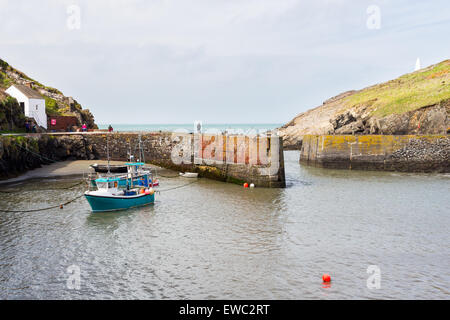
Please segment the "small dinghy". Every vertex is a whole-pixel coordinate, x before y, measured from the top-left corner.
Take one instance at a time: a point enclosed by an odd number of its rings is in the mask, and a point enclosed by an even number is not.
[[[126,173],[127,171],[127,166],[125,165],[111,165],[93,164],[94,165],[89,165],[98,173],[109,173],[107,172],[114,173]],[[109,171],[108,169],[109,166]]]
[[[187,178],[196,178],[198,177],[198,173],[188,172],[184,172],[186,173],[179,173],[180,176]]]

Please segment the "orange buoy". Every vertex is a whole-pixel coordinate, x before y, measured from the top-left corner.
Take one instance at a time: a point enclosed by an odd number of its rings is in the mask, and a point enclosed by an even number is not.
[[[60,209],[63,209],[63,204],[61,204],[60,207]]]
[[[243,187],[244,185],[244,188],[248,188],[249,187],[248,183],[244,183]]]
[[[331,282],[331,278],[329,274],[323,274],[323,278],[322,276],[323,282]]]

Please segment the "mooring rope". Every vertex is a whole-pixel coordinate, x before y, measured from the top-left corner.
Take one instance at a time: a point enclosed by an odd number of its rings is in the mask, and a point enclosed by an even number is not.
[[[85,183],[84,179],[83,181],[77,183],[68,187],[56,188],[43,188],[31,190],[23,190],[19,191],[9,190],[0,190],[0,193],[6,193],[10,194],[20,192],[27,192],[40,191],[63,190],[67,190],[75,187]]]
[[[158,192],[162,192],[169,191],[185,187],[198,182],[198,180],[196,180],[185,184],[174,187],[161,190],[157,190]]]
[[[24,213],[33,212],[44,211],[53,209],[57,208],[61,208],[69,204],[82,197],[83,197],[84,193],[64,203],[44,208],[33,209],[29,210],[10,210],[0,209],[0,212],[11,213]],[[165,192],[183,188],[198,182],[198,180],[196,180],[185,184],[176,186],[174,187],[161,190],[155,190],[156,193]],[[82,181],[78,183],[69,187],[62,188],[46,189],[38,189],[41,190],[60,190],[69,189],[79,185],[85,182],[86,181]],[[6,191],[0,191],[0,192],[5,193],[12,193],[14,192]]]
[[[35,209],[29,210],[8,210],[0,209],[0,212],[13,213],[24,213],[31,212],[44,211],[57,208],[60,208],[71,203],[80,198],[85,195],[84,194],[84,193],[64,203],[48,207],[44,208]]]

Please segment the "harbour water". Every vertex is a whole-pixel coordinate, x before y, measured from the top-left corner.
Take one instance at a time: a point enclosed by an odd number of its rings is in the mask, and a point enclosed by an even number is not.
[[[188,185],[192,181],[169,174],[161,178],[161,186],[154,205],[120,212],[91,214],[88,203],[82,197],[61,209],[31,212],[0,212],[0,298],[73,299],[293,299],[450,299],[450,208],[448,175],[326,170],[298,165],[299,152],[287,150],[285,157],[287,189],[245,189],[240,186],[204,179]],[[0,209],[23,210],[42,208],[62,203],[79,195],[85,190],[83,186],[65,189],[80,181],[80,177],[73,177],[20,181],[0,188],[15,193],[0,193]],[[374,264],[380,269],[380,288],[371,290],[367,286],[367,267]],[[80,286],[74,288],[70,281],[74,270],[80,270]],[[333,279],[330,285],[323,285],[321,278],[323,273],[329,273]]]

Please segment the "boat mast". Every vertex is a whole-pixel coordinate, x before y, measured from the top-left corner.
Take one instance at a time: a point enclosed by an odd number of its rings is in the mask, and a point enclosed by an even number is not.
[[[139,159],[140,157],[139,161],[145,163],[144,151],[142,147],[142,143],[141,134],[139,134]]]
[[[108,176],[110,173],[110,162],[109,147],[109,133],[107,136],[107,160]]]

